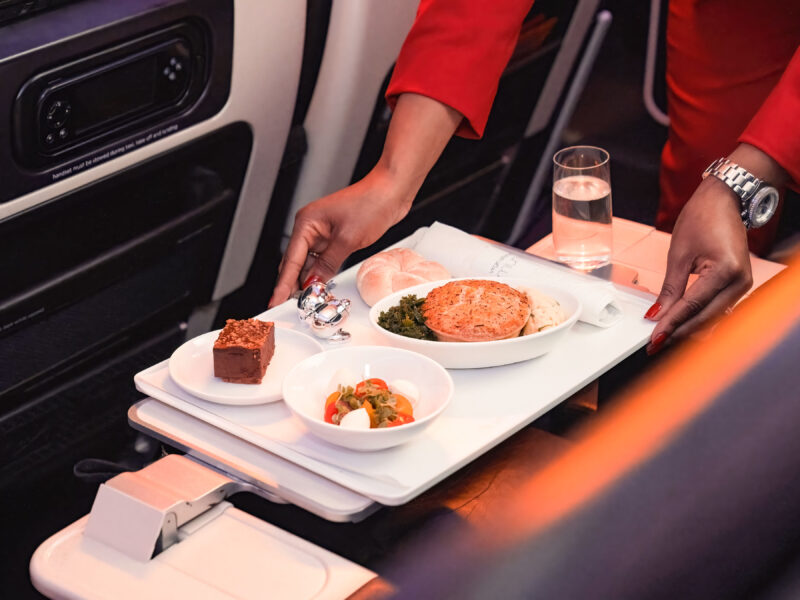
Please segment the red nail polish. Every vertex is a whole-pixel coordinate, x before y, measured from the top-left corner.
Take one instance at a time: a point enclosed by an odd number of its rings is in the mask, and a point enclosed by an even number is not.
[[[309,275],[303,284],[302,288],[304,289],[308,287],[310,285],[315,282],[323,282],[322,278],[317,275]]]
[[[643,318],[650,319],[655,318],[662,308],[661,303],[655,302],[648,310],[645,314]]]
[[[668,337],[666,333],[662,332],[657,334],[650,344],[647,348],[646,351],[648,355],[652,355],[658,352]]]

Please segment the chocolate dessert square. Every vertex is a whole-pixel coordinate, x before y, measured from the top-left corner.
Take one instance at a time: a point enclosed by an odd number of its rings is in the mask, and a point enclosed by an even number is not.
[[[214,375],[228,383],[260,384],[275,350],[274,323],[260,321],[255,319],[239,320],[229,319],[213,345]]]

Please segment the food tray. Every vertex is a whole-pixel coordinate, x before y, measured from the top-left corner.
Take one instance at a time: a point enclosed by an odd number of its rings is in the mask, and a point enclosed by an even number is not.
[[[193,416],[382,504],[397,505],[407,502],[513,434],[611,368],[647,342],[654,325],[641,317],[653,299],[641,293],[618,288],[618,301],[624,315],[613,327],[600,328],[579,321],[557,347],[545,355],[525,362],[483,369],[451,370],[455,385],[455,394],[450,406],[423,434],[403,446],[376,452],[359,452],[333,446],[309,434],[281,402],[257,406],[225,406],[194,398],[181,390],[170,379],[166,360],[136,375],[135,382],[139,390],[166,404]],[[337,276],[336,297],[352,299],[351,316],[345,328],[353,335],[350,344],[387,345],[387,340],[371,327],[367,319],[369,307],[361,301],[355,286],[356,266]],[[293,301],[257,315],[280,326],[305,331],[307,326],[298,320]],[[532,256],[530,261],[583,280],[586,276],[569,271]],[[324,342],[326,349],[338,346]]]

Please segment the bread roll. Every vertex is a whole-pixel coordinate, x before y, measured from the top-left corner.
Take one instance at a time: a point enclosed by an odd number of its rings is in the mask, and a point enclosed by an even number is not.
[[[438,263],[426,260],[420,255],[412,250],[404,248],[397,248],[381,252],[364,261],[357,274],[357,288],[363,300],[371,306],[381,299],[394,292],[416,285],[427,282],[450,278],[450,275],[444,267]]]

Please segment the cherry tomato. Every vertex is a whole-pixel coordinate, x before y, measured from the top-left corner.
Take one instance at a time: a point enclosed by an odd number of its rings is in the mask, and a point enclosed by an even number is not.
[[[324,417],[324,421],[331,424],[336,424],[333,420],[333,416],[337,414],[338,410],[335,403],[331,403],[326,407]]]
[[[337,391],[332,393],[326,398],[324,416],[324,420],[329,423],[334,424],[332,418],[338,411],[336,407],[336,401],[340,398],[340,393]]]
[[[340,397],[340,393],[338,391],[331,393],[327,398],[325,404],[326,409],[330,404],[334,402]]]
[[[366,389],[368,385],[384,390],[388,390],[388,386],[384,380],[377,378],[371,378],[358,383],[355,389],[356,396],[360,396],[365,394]]]
[[[413,408],[410,402],[407,398],[403,396],[398,394],[394,394],[396,401],[396,409],[398,413],[403,413],[410,416],[413,415]]]
[[[362,405],[362,408],[364,408],[369,416],[370,422],[370,428],[374,428],[377,427],[377,416],[375,411],[371,404],[368,400],[365,400]]]
[[[411,415],[403,413],[398,413],[397,418],[391,421],[387,422],[386,427],[393,427],[409,423],[414,422],[415,419]]]

